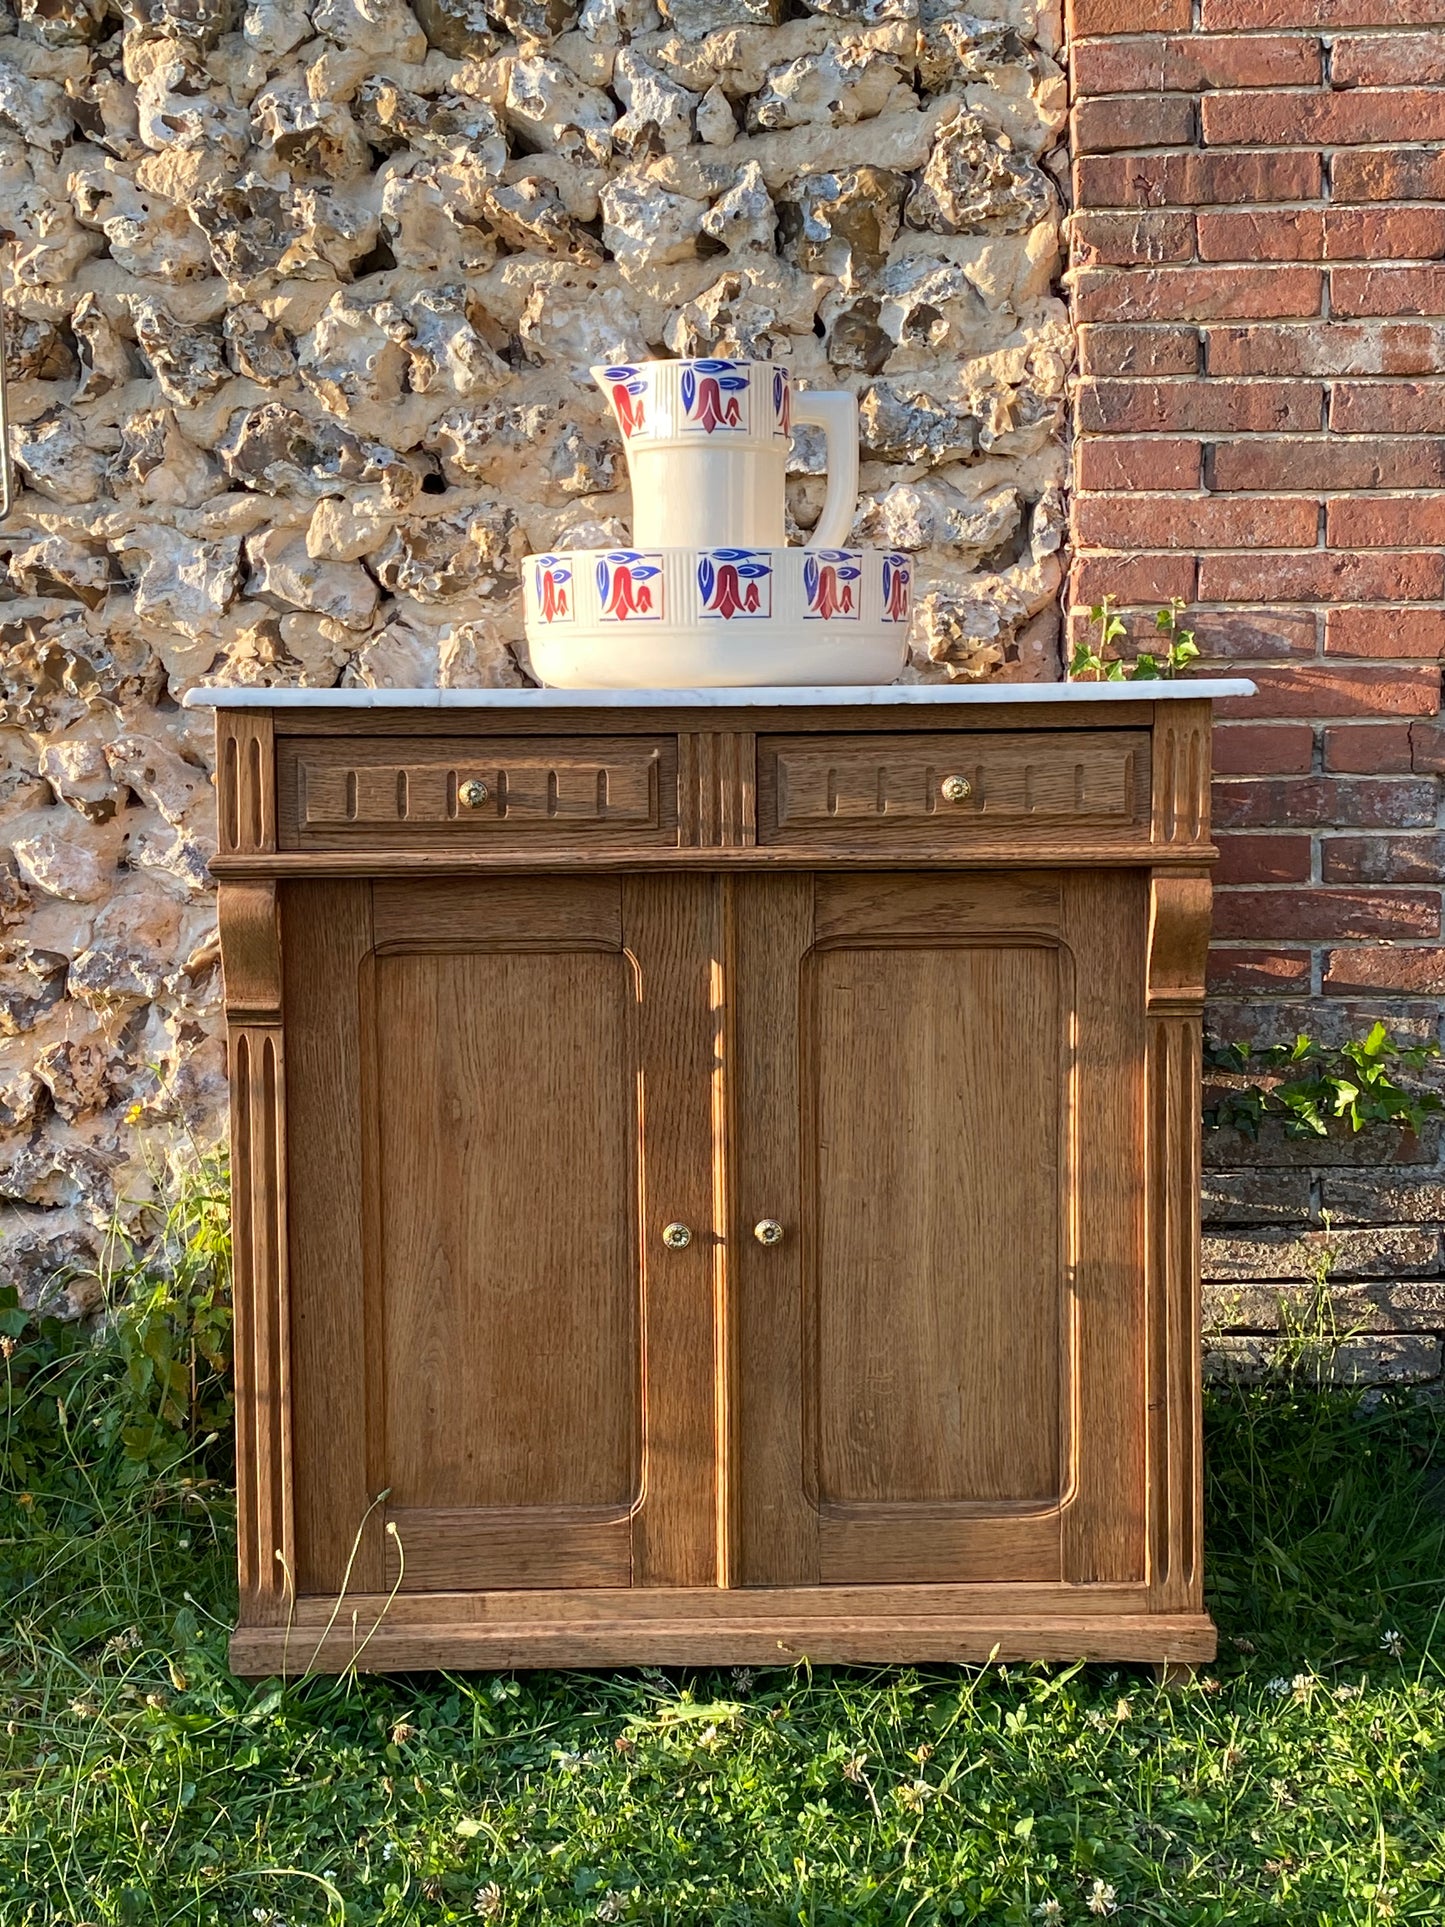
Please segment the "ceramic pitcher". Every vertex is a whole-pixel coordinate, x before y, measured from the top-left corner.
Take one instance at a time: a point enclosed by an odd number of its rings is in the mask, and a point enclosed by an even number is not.
[[[855,512],[858,481],[857,405],[851,393],[795,390],[786,369],[776,363],[715,358],[608,364],[590,370],[611,407],[623,439],[632,484],[634,544],[640,549],[737,547],[763,549],[785,546],[785,469],[794,422],[821,427],[826,441],[828,484],[824,507],[806,548],[839,549],[847,545]]]

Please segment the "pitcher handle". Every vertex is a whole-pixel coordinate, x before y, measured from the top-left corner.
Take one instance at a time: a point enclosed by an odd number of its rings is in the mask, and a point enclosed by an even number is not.
[[[859,466],[858,417],[856,397],[847,391],[794,391],[792,403],[792,421],[822,428],[826,444],[827,489],[823,508],[809,540],[803,545],[807,550],[846,548],[857,509]]]

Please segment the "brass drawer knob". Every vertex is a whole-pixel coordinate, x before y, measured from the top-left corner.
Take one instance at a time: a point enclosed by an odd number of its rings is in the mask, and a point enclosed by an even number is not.
[[[940,793],[944,801],[951,803],[959,803],[965,801],[972,793],[972,785],[968,779],[960,775],[950,775],[943,778],[940,785]]]
[[[692,1240],[692,1232],[686,1224],[674,1221],[664,1226],[661,1234],[664,1245],[671,1250],[682,1250],[687,1248]]]
[[[473,810],[481,808],[489,799],[490,792],[486,783],[478,779],[470,779],[459,785],[457,793],[458,802],[465,808]]]
[[[783,1225],[775,1220],[766,1218],[759,1221],[754,1228],[754,1237],[760,1245],[767,1247],[775,1246],[783,1241],[785,1234]]]

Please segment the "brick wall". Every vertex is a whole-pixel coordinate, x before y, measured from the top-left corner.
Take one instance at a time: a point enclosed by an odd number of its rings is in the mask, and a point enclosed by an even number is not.
[[[1336,1041],[1382,1016],[1400,1034],[1436,1036],[1444,991],[1441,667],[1445,632],[1445,0],[1072,0],[1073,290],[1079,332],[1072,623],[1107,592],[1142,634],[1163,599],[1185,597],[1209,661],[1255,677],[1261,697],[1224,708],[1217,738],[1218,885],[1210,1024],[1221,1035],[1270,1042],[1303,1029]],[[1445,1201],[1437,1140],[1376,1133],[1316,1148],[1274,1137],[1253,1148],[1217,1135],[1209,1141],[1207,1301],[1221,1329],[1215,1357],[1257,1358],[1288,1299],[1328,1256],[1350,1368],[1371,1377],[1437,1378],[1445,1320],[1441,1235]]]

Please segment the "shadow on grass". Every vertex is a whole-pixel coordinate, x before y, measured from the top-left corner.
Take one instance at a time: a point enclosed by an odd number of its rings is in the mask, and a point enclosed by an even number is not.
[[[1319,1670],[1379,1662],[1396,1635],[1413,1656],[1437,1646],[1445,1585],[1445,1425],[1437,1408],[1393,1393],[1372,1405],[1357,1394],[1305,1385],[1212,1391],[1206,1407],[1206,1567],[1209,1602],[1221,1630],[1221,1659],[1243,1652]]]

